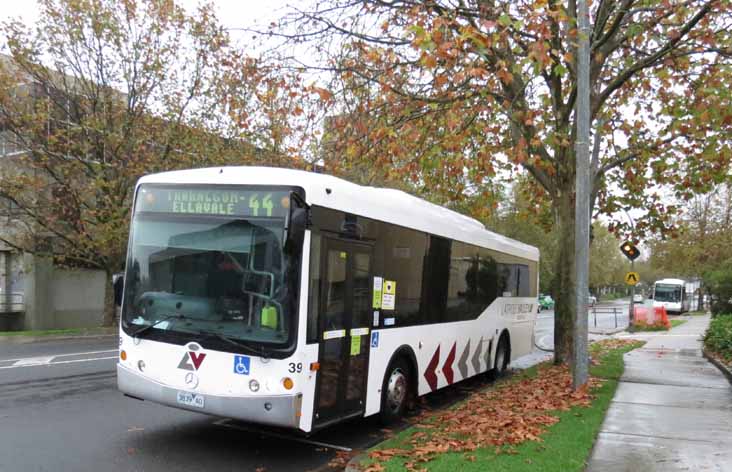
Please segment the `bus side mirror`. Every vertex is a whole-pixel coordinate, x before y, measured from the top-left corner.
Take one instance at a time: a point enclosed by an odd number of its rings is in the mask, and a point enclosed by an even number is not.
[[[299,250],[302,246],[304,239],[305,231],[307,223],[307,210],[300,208],[296,208],[291,212],[290,223],[287,238],[285,243],[285,247],[288,251]]]
[[[303,200],[301,196],[291,191],[290,202],[290,209],[285,236],[284,247],[285,251],[291,253],[296,253],[301,250],[303,244],[305,232],[308,226],[309,212],[307,205]]]
[[[122,299],[124,282],[124,274],[113,274],[113,282],[114,302],[116,307],[121,307],[122,303]]]

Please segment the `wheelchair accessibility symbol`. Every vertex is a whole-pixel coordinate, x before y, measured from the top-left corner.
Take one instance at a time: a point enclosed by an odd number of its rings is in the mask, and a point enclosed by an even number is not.
[[[375,331],[377,332],[372,332],[371,337],[371,347],[374,348],[378,348],[379,344],[379,332]]]
[[[244,356],[240,356],[236,355],[238,356],[234,356],[234,373],[241,375],[250,375],[250,357]]]

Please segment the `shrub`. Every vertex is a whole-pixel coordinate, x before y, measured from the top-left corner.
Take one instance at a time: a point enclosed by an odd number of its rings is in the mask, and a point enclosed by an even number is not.
[[[728,362],[732,362],[732,314],[721,314],[713,319],[712,319],[708,329],[704,337],[704,344],[705,348],[718,354]]]
[[[708,289],[712,297],[711,310],[714,316],[723,313],[732,313],[732,259],[727,263],[723,264],[721,268],[707,273],[704,277],[704,284]]]

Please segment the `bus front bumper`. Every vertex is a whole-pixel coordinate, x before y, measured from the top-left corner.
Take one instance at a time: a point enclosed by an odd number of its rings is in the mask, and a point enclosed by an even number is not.
[[[174,407],[221,417],[238,419],[255,423],[292,428],[299,428],[302,400],[302,395],[258,396],[240,397],[211,395],[185,390],[188,392],[204,396],[204,404],[202,408],[182,404],[178,402],[178,393],[182,390],[157,382],[117,363],[117,370],[118,390],[130,396]]]

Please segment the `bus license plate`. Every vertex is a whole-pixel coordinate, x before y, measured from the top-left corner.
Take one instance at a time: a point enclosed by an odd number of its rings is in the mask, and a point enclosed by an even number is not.
[[[177,391],[177,402],[184,405],[199,408],[204,408],[204,396],[200,394],[190,393],[191,392]]]

